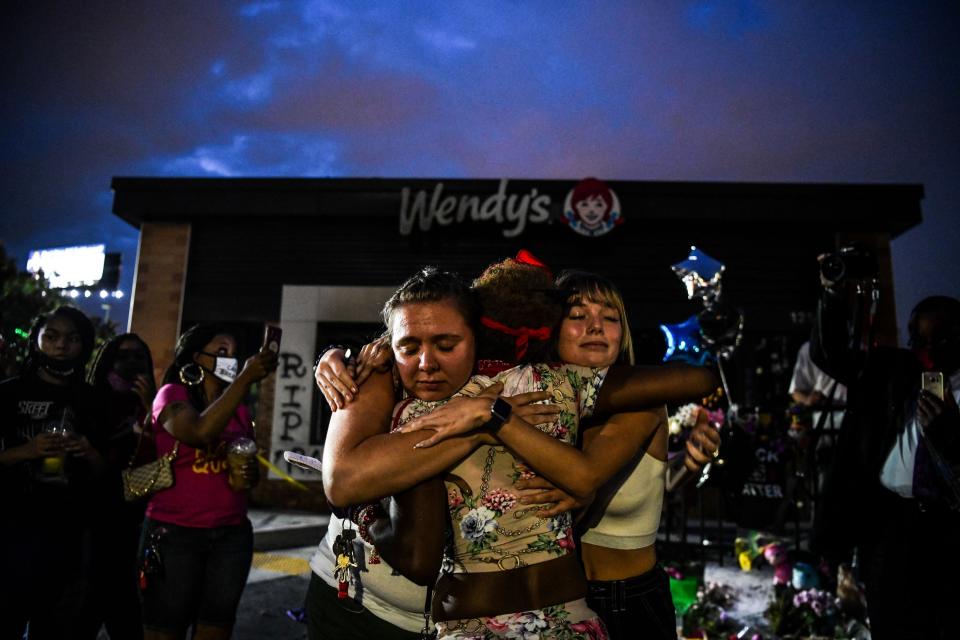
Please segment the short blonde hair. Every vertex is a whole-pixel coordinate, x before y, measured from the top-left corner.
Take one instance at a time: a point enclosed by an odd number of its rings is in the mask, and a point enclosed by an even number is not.
[[[577,270],[566,270],[557,275],[556,282],[559,289],[567,295],[567,310],[573,305],[584,300],[598,304],[608,305],[617,310],[622,328],[621,339],[617,363],[635,365],[633,342],[622,294],[616,285],[605,277],[589,272]]]

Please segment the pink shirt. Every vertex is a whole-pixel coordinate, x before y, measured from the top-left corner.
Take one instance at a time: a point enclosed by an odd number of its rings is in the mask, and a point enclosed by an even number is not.
[[[254,437],[248,409],[241,404],[216,443],[207,449],[195,449],[181,441],[174,464],[174,487],[153,494],[146,511],[147,518],[188,527],[207,528],[240,524],[245,520],[247,511],[247,491],[233,491],[228,484],[226,448],[229,443],[241,437]],[[159,417],[165,407],[174,402],[189,402],[187,387],[176,384],[162,386],[155,398],[152,409],[153,416],[156,426],[156,447],[158,456],[166,455],[173,449],[176,439],[159,423]]]

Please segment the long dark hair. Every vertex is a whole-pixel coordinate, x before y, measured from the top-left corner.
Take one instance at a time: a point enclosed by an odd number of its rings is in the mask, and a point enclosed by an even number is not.
[[[162,384],[183,384],[180,378],[180,371],[184,367],[195,363],[193,356],[200,351],[218,335],[228,335],[236,339],[235,333],[220,325],[212,324],[197,324],[186,330],[179,338],[174,351],[174,360],[164,373]],[[192,405],[201,412],[208,404],[201,385],[186,385]]]
[[[116,336],[105,343],[98,349],[88,373],[87,382],[98,389],[105,390],[110,388],[107,376],[113,369],[119,347],[124,342],[130,340],[137,342],[142,348],[146,354],[148,367],[148,375],[153,376],[153,359],[148,345],[135,333],[125,333]]]
[[[59,317],[65,318],[73,324],[80,336],[82,348],[79,358],[80,364],[75,373],[71,376],[71,380],[83,379],[83,367],[89,359],[93,351],[95,342],[95,330],[92,323],[84,313],[75,307],[61,306],[47,314],[40,314],[34,321],[29,332],[28,351],[27,357],[24,363],[24,372],[29,373],[34,373],[38,367],[39,343],[39,333],[53,319]]]

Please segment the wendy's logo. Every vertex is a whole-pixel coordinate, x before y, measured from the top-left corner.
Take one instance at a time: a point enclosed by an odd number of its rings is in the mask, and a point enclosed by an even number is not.
[[[577,233],[589,237],[597,237],[607,233],[623,221],[619,200],[614,192],[603,182],[594,178],[587,178],[578,183],[566,196],[561,220]]]

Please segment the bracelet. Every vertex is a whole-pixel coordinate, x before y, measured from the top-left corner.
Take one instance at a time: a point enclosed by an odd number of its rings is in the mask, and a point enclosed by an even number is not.
[[[318,354],[314,363],[313,370],[316,371],[319,366],[321,360],[327,352],[333,349],[339,349],[346,352],[345,360],[349,360],[351,357],[351,347],[347,345],[336,343],[332,343],[324,347]]]
[[[369,525],[373,523],[377,518],[375,511],[379,508],[378,504],[372,503],[363,506],[359,510],[355,512],[356,519],[355,521],[358,527],[360,538],[372,545],[373,543],[369,536],[368,529]]]
[[[373,540],[369,533],[369,526],[378,519],[376,512],[381,506],[377,503],[372,503],[364,506],[355,513],[359,537],[365,542],[371,546],[371,551],[368,564],[380,564],[381,561]]]

